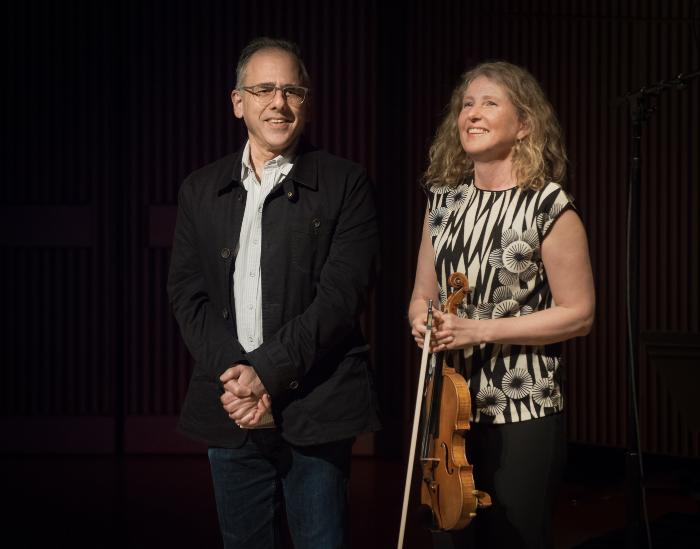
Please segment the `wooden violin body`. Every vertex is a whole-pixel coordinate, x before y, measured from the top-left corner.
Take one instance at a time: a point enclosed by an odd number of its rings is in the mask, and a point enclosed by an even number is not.
[[[434,374],[428,382],[425,399],[426,416],[421,461],[423,478],[420,501],[431,508],[435,528],[443,530],[455,530],[465,528],[476,514],[477,508],[491,505],[490,495],[476,489],[473,477],[473,469],[466,456],[466,433],[470,427],[471,399],[466,379],[444,362],[436,366]],[[445,311],[455,313],[458,305],[468,293],[468,282],[466,276],[461,273],[454,273],[448,281],[455,290],[446,302]],[[442,357],[437,355],[436,360],[442,361]]]
[[[489,495],[475,489],[472,467],[466,457],[466,444],[464,433],[469,429],[470,405],[470,398],[466,382],[463,377],[450,368],[444,368],[441,395],[441,411],[437,436],[433,441],[433,450],[430,458],[422,461],[423,479],[421,494],[421,502],[431,508],[436,528],[443,530],[455,530],[465,528],[475,515],[477,508],[490,505]]]

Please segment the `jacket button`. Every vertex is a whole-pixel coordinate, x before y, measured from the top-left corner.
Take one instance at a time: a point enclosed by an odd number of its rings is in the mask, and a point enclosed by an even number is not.
[[[294,380],[289,384],[289,388],[293,390],[297,389],[299,386],[299,385],[298,381]]]
[[[226,259],[230,257],[231,255],[231,251],[229,248],[225,247],[221,249],[220,254],[222,258]]]
[[[292,199],[294,195],[293,191],[288,191],[287,194],[288,199]]]
[[[315,218],[312,223],[314,228],[319,228],[321,224],[321,222],[319,219]]]
[[[221,313],[223,318],[226,320],[229,318],[229,313],[228,309],[224,308]]]

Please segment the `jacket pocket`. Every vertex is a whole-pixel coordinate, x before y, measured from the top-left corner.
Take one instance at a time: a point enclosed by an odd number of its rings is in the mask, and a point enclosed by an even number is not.
[[[305,273],[319,273],[327,256],[332,232],[331,221],[322,217],[311,217],[307,219],[296,221],[290,227],[291,262],[296,268]]]
[[[302,440],[318,439],[327,436],[327,440],[337,439],[339,435],[356,434],[362,431],[375,415],[376,411],[373,405],[374,397],[365,354],[345,357],[330,377],[314,387],[301,399],[293,401],[283,412],[285,428],[295,439]]]

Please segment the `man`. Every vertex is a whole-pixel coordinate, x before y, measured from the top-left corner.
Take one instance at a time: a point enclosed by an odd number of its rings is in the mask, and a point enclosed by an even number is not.
[[[221,530],[226,548],[271,548],[279,545],[282,501],[295,548],[347,547],[347,486],[352,442],[358,433],[379,429],[375,398],[367,361],[369,352],[358,322],[376,260],[378,240],[372,191],[364,171],[357,165],[308,146],[301,137],[308,114],[309,78],[295,44],[261,37],[244,48],[237,67],[237,84],[231,95],[234,115],[245,122],[249,137],[243,149],[191,174],[181,186],[168,286],[171,303],[185,341],[196,362],[179,426],[188,435],[207,442]]]

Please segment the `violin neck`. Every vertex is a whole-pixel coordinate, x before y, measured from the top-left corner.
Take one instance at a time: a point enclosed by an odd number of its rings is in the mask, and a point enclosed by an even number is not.
[[[428,376],[426,383],[426,394],[424,414],[421,433],[421,455],[425,456],[428,451],[431,440],[438,436],[442,386],[443,386],[444,365],[443,364],[445,353],[437,353],[434,358],[435,367],[431,376]]]

